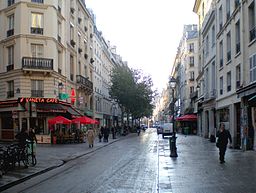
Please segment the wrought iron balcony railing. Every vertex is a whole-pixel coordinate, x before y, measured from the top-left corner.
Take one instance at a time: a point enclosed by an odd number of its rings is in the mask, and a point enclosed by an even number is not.
[[[13,70],[14,68],[14,64],[11,64],[7,65],[6,69],[7,67],[7,72]]]
[[[236,43],[236,53],[239,53],[240,51],[240,42]]]
[[[89,94],[91,94],[93,90],[93,83],[89,80],[87,79],[89,78],[86,78],[80,75],[77,75],[76,77],[77,83],[79,83],[81,87],[87,90]]]
[[[31,2],[38,3],[42,3],[43,5],[44,1],[45,0],[31,0]]]
[[[31,33],[34,34],[38,34],[43,35],[43,28],[31,27]]]
[[[53,70],[53,59],[43,58],[26,57],[23,57],[22,60],[22,68],[25,69],[36,69],[49,70]]]
[[[14,29],[9,29],[7,32],[7,37],[14,35]]]

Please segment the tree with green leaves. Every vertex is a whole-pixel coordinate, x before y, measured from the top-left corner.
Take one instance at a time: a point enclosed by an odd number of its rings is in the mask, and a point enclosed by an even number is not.
[[[110,94],[111,98],[117,101],[122,111],[122,114],[125,113],[132,115],[133,119],[139,119],[143,117],[148,117],[152,115],[153,109],[154,107],[152,103],[157,92],[152,90],[153,84],[152,80],[150,76],[143,76],[142,71],[140,70],[132,70],[126,65],[123,66],[117,66],[113,69],[111,77],[111,81]],[[123,116],[122,119],[123,121]]]

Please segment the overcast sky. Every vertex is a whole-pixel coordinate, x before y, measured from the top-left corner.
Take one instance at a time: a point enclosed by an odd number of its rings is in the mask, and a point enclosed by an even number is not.
[[[172,67],[177,48],[182,35],[183,27],[186,24],[196,24],[198,23],[196,14],[192,12],[195,0],[85,0],[86,6],[92,9],[96,17],[96,27],[102,32],[105,39],[110,41],[112,46],[113,45],[117,46],[117,54],[121,55],[123,60],[128,62],[128,66],[135,69],[141,69],[146,75],[150,75],[152,77],[154,84],[154,88],[161,92],[166,86]]]

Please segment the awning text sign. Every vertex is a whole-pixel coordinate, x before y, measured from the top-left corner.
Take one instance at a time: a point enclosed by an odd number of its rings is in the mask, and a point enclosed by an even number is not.
[[[59,103],[59,100],[55,98],[43,98],[31,97],[29,98],[20,98],[18,99],[19,103],[24,103],[22,102],[29,103],[27,102],[40,103],[57,103],[55,104]]]

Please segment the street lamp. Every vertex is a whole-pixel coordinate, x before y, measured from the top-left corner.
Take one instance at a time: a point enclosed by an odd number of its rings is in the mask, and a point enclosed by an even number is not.
[[[174,91],[176,84],[177,81],[176,80],[174,77],[171,77],[169,81],[169,85],[171,89],[172,93],[172,103],[171,107],[172,113],[172,119],[173,133],[172,137],[169,138],[170,150],[171,154],[170,152],[170,157],[178,157],[176,143],[176,129],[174,125],[174,103],[175,105],[174,98]]]

